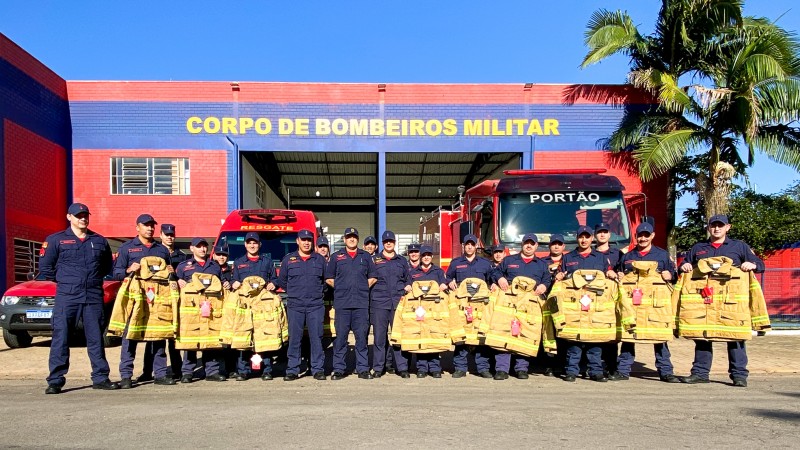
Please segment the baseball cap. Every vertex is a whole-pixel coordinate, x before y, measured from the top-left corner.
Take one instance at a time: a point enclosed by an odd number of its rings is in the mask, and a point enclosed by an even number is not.
[[[81,213],[85,213],[90,214],[88,207],[85,204],[81,203],[74,203],[69,206],[68,210],[68,214],[72,215],[76,215]]]
[[[500,251],[500,252],[504,252],[505,250],[505,246],[501,244],[502,245],[497,245],[492,248],[492,253]]]
[[[595,232],[600,231],[610,231],[610,227],[607,223],[603,222],[601,222],[595,226]]]
[[[421,254],[429,253],[431,254],[433,253],[433,249],[432,246],[426,245],[422,245],[419,250]]]
[[[367,236],[364,241],[364,243],[365,245],[371,243],[377,245],[377,241],[375,237],[371,236]]]
[[[218,245],[214,247],[213,251],[215,254],[222,255],[229,255],[228,247],[225,245]]]
[[[166,223],[161,225],[161,232],[165,234],[175,234],[175,225],[171,224],[166,224]]]
[[[576,235],[579,236],[582,234],[586,233],[593,237],[594,234],[593,229],[587,226],[580,226],[577,231]]]
[[[407,252],[420,252],[421,250],[421,245],[418,243],[412,243],[408,245]],[[429,247],[431,246],[426,246]]]
[[[191,242],[191,246],[198,246],[202,244],[208,245],[208,243],[206,239],[201,237],[194,237]]]
[[[647,232],[648,233],[653,233],[654,231],[653,227],[650,223],[644,222],[638,225],[636,229],[636,234]]]
[[[717,214],[719,215],[714,215],[709,219],[708,223],[709,225],[715,222],[719,222],[725,225],[729,224],[729,220],[727,215],[721,214]]]
[[[328,246],[329,248],[329,242],[326,236],[320,236],[317,238],[316,245],[317,247],[324,246]]]
[[[303,239],[312,239],[312,241],[314,237],[312,232],[308,230],[303,229],[298,232],[298,238]]]
[[[536,234],[534,233],[526,233],[523,237],[521,241],[523,244],[527,241],[530,240],[534,242],[534,244],[538,244],[538,240]]]
[[[137,217],[136,222],[138,224],[146,224],[151,222],[157,225],[157,221],[153,218],[153,216],[149,214],[142,214]]]
[[[349,227],[345,229],[343,234],[344,236],[353,235],[357,237],[359,236],[358,230],[352,227]]]
[[[555,234],[551,234],[550,239],[550,243],[558,242],[562,244],[566,243],[562,234],[557,233]]]
[[[477,244],[478,240],[476,236],[473,234],[467,234],[462,241],[462,244],[465,244],[470,241],[476,244]]]
[[[382,242],[389,241],[394,241],[396,240],[395,233],[391,231],[387,230],[382,235]]]
[[[245,242],[249,240],[255,240],[259,242],[260,242],[260,237],[258,233],[254,232],[248,232],[245,237]]]

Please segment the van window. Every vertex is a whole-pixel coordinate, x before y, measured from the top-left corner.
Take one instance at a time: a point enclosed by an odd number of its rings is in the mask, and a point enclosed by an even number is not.
[[[259,232],[261,243],[260,253],[266,255],[272,259],[276,267],[280,264],[280,262],[286,254],[296,251],[298,247],[296,243],[297,232],[282,232],[266,231],[264,232]],[[247,232],[243,231],[223,231],[214,246],[221,244],[227,246],[229,251],[229,262],[246,255],[246,250],[244,245]]]

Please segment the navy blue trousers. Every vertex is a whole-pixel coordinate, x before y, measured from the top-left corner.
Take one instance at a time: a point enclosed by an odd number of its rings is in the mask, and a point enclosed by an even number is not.
[[[398,348],[393,347],[388,344],[388,336],[389,328],[392,324],[395,310],[377,309],[371,309],[370,314],[373,330],[373,341],[372,368],[374,372],[379,373],[383,372],[384,368],[390,366],[392,358],[388,356],[393,354],[395,367],[398,372],[409,370],[409,355]]]
[[[166,350],[169,357],[169,363],[173,375],[178,375],[182,369],[182,356],[180,351],[175,348],[175,343],[174,339],[166,340],[167,344],[167,348]],[[152,342],[146,342],[142,371],[143,375],[153,375],[153,355]]]
[[[76,327],[78,320],[82,319],[87,350],[92,369],[91,376],[93,383],[99,383],[108,379],[110,370],[106,359],[103,341],[103,331],[104,315],[102,303],[83,304],[57,301],[54,306],[51,321],[53,330],[49,358],[49,367],[50,373],[47,379],[48,384],[63,386],[66,381],[65,376],[68,372],[70,364],[69,360],[70,352],[68,339],[70,334]]]
[[[219,374],[224,366],[224,355],[222,349],[208,349],[203,351],[202,359],[206,376]],[[182,375],[193,375],[194,369],[196,368],[198,360],[197,355],[197,351],[184,351],[181,371]]]
[[[255,352],[248,350],[243,350],[239,352],[239,357],[237,361],[237,374],[245,376],[250,376],[254,371],[251,366],[251,358]],[[262,358],[261,367],[261,374],[272,374],[272,355],[274,352],[269,351],[267,352],[259,352],[259,354]]]
[[[310,355],[309,364],[312,375],[324,371],[324,351],[322,345],[324,306],[321,302],[319,305],[307,306],[295,306],[290,304],[287,310],[287,314],[289,330],[289,340],[287,352],[288,360],[286,374],[299,375],[300,369],[303,337],[305,328],[307,327],[310,347]]]
[[[336,335],[333,348],[333,372],[345,373],[346,369],[346,356],[348,345],[348,338],[351,330],[355,336],[356,371],[359,373],[369,371],[368,352],[369,312],[368,308],[361,308],[359,309],[336,309],[336,314],[334,320]]]
[[[476,367],[478,373],[489,371],[490,367],[489,355],[491,355],[491,351],[489,347],[482,346],[456,345],[453,354],[453,362],[455,370],[468,372],[468,355],[471,349],[473,350]]]
[[[591,343],[581,343],[572,341],[568,341],[568,345],[566,353],[566,359],[565,374],[576,376],[580,373],[580,360],[585,350],[588,366],[588,374],[591,376],[601,376],[604,374],[602,357],[602,351],[605,344]]]
[[[495,355],[495,370],[498,372],[502,371],[503,372],[509,373],[512,359],[512,354],[507,352],[497,352]],[[521,355],[513,355],[515,372],[519,373],[524,372],[528,372],[530,362],[529,358]]]
[[[138,341],[123,339],[121,347],[121,354],[119,366],[119,371],[122,378],[133,378],[134,362],[136,356]],[[152,345],[145,347],[151,351],[153,362],[153,370],[155,378],[162,378],[167,376],[167,366],[166,343],[165,339],[160,341],[152,341]],[[127,324],[124,333],[127,334]]]
[[[440,353],[416,353],[417,361],[416,365],[418,373],[425,373],[442,372],[440,357]]]
[[[673,375],[673,366],[671,362],[671,355],[667,343],[653,344],[655,356],[655,365],[660,376]],[[616,369],[620,374],[629,376],[635,359],[635,343],[623,342],[621,348],[618,359]]]
[[[728,352],[729,366],[728,372],[731,379],[736,378],[747,378],[749,374],[747,367],[748,360],[745,345],[745,341],[734,341],[726,343]],[[695,340],[695,356],[691,372],[691,374],[708,379],[713,360],[713,349],[711,341],[699,340]]]

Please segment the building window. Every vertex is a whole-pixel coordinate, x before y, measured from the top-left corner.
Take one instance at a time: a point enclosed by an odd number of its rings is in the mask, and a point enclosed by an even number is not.
[[[120,157],[111,159],[111,194],[130,195],[156,194],[169,195],[190,195],[190,174],[188,158],[142,158]]]
[[[262,208],[266,208],[266,184],[264,180],[256,176],[255,189],[255,194],[256,204]]]
[[[38,242],[14,238],[14,283],[21,283],[27,281],[28,273],[37,273],[39,266],[39,260],[42,244]]]

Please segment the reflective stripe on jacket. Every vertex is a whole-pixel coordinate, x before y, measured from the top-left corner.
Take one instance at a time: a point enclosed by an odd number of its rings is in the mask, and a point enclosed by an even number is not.
[[[167,269],[169,265],[163,258],[150,256],[140,259],[141,268],[130,277],[124,279],[118,292],[108,326],[108,334],[123,337],[130,340],[155,341],[174,338],[176,330],[175,312],[178,306],[179,298],[179,289],[176,281],[169,281],[170,274]]]
[[[452,300],[450,296],[440,291],[438,281],[432,280],[412,282],[412,291],[402,297],[395,313],[390,340],[393,344],[400,345],[402,350],[414,353],[433,353],[450,351],[453,340],[463,340],[465,336],[464,330],[458,318],[458,305]]]
[[[679,302],[678,319],[678,329],[680,337],[713,341],[739,341],[752,339],[752,330],[759,331],[769,330],[771,326],[762,289],[753,272],[745,272],[732,265],[734,261],[726,256],[706,258],[699,260],[693,272],[682,274],[673,294],[673,301]],[[707,287],[713,290],[713,294],[705,298],[702,291]]]

